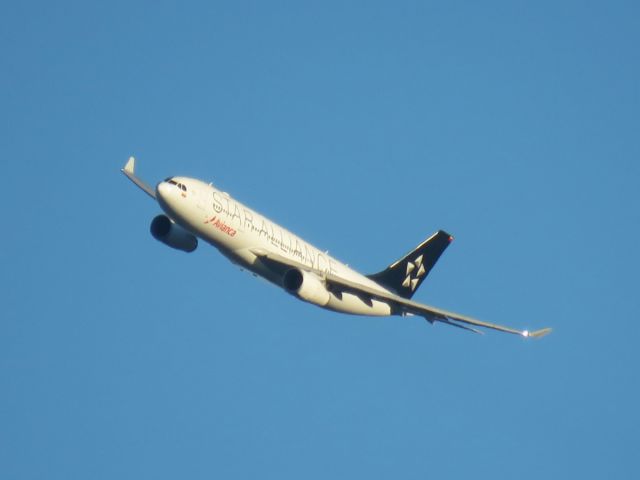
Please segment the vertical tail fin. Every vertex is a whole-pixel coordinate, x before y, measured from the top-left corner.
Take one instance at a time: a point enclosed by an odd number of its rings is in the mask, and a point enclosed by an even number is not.
[[[453,239],[453,237],[444,231],[440,230],[419,245],[413,250],[402,258],[390,265],[387,269],[367,277],[383,286],[395,292],[399,295],[405,298],[411,298],[415,292],[427,276],[441,255]]]

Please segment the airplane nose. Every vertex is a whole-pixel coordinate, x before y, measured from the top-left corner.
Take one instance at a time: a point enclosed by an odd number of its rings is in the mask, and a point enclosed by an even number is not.
[[[168,192],[169,188],[170,187],[168,183],[164,181],[157,183],[156,190],[156,196],[160,199],[166,199],[167,197]]]

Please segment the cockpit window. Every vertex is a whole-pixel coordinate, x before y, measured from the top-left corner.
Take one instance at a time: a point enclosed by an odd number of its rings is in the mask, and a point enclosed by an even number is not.
[[[176,181],[171,177],[169,177],[165,179],[164,182],[177,186],[177,188],[183,191],[184,192],[188,191],[187,190],[186,186]]]

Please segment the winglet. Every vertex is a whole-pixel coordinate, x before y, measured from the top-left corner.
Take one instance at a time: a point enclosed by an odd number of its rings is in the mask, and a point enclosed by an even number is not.
[[[144,191],[150,196],[155,199],[156,197],[154,189],[147,184],[135,175],[135,159],[132,155],[128,160],[126,164],[121,170],[131,181]]]
[[[135,163],[135,157],[131,156],[122,170],[124,174],[125,173],[130,175],[134,175]]]
[[[552,328],[545,328],[537,331],[531,332],[530,332],[526,330],[522,332],[522,336],[528,338],[540,338],[547,335],[552,332]]]

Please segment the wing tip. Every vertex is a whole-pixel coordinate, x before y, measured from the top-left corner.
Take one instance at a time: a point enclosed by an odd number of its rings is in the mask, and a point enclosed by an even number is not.
[[[530,332],[526,330],[522,332],[522,336],[528,338],[541,338],[547,335],[552,332],[552,328],[544,328],[536,331]]]
[[[132,156],[130,156],[127,162],[123,168],[122,167],[122,172],[127,174],[134,175],[135,167],[135,158]]]
[[[135,184],[151,197],[155,199],[156,197],[156,193],[154,189],[139,178],[135,174],[135,157],[130,156],[126,164],[120,171]]]

